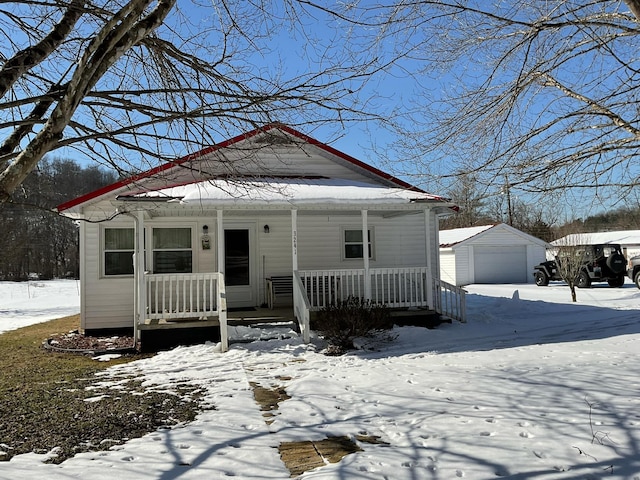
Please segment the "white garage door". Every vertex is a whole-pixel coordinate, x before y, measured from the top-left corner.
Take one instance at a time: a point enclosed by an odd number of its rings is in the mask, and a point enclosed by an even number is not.
[[[511,283],[527,283],[527,275],[526,246],[520,246],[480,247],[478,246],[474,247],[474,261],[475,283],[486,283],[490,284]]]

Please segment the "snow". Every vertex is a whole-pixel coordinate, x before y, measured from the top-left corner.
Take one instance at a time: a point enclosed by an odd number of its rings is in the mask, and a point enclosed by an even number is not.
[[[29,325],[80,313],[80,284],[78,280],[56,280],[53,281],[0,282],[0,333]]]
[[[130,374],[139,377],[150,389],[189,384],[205,389],[204,403],[215,408],[204,409],[192,423],[160,430],[102,452],[82,453],[56,466],[41,463],[56,452],[20,455],[0,464],[0,479],[32,478],[63,479],[211,479],[215,478],[282,479],[290,477],[276,449],[282,441],[319,440],[328,436],[365,434],[377,436],[388,444],[359,444],[363,451],[302,475],[302,479],[492,479],[593,479],[640,480],[640,360],[638,350],[640,335],[640,292],[630,282],[616,290],[601,284],[578,292],[578,303],[572,305],[568,288],[558,282],[544,288],[533,285],[472,285],[467,288],[468,323],[445,325],[433,330],[411,327],[395,328],[393,342],[368,342],[370,349],[332,358],[317,351],[318,338],[307,346],[288,330],[269,336],[258,330],[254,335],[272,339],[251,341],[250,329],[235,330],[231,335],[243,341],[232,343],[228,353],[220,353],[216,344],[181,347],[145,359],[107,369],[98,380],[114,387]],[[253,398],[249,381],[266,387],[283,386],[291,399],[281,402],[273,423],[268,426]],[[29,305],[40,314],[49,307],[36,296]],[[76,292],[70,292],[70,304],[76,305]],[[1,284],[3,299],[10,284]],[[26,325],[28,313],[21,313]]]
[[[181,203],[193,203],[197,205],[211,203],[237,203],[302,204],[322,202],[336,204],[367,202],[403,204],[415,200],[443,200],[439,197],[426,193],[416,192],[401,188],[387,187],[352,180],[334,179],[293,178],[289,179],[279,178],[257,178],[253,180],[243,179],[242,183],[221,179],[214,179],[156,190],[133,195],[133,199],[150,198],[180,199]]]
[[[489,225],[461,228],[446,230],[440,230],[439,236],[440,247],[450,247],[479,234],[494,227],[496,225],[492,224]]]

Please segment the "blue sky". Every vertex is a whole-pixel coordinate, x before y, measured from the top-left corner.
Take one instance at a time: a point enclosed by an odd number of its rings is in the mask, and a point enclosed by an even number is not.
[[[376,51],[364,50],[358,36],[350,36],[347,28],[318,10],[312,10],[298,23],[288,23],[285,13],[281,11],[282,2],[266,3],[271,8],[269,17],[256,16],[251,2],[229,2],[230,7],[236,9],[231,14],[245,22],[241,27],[250,36],[257,34],[266,36],[256,41],[261,50],[256,50],[250,39],[235,34],[233,40],[245,58],[234,65],[246,68],[237,72],[238,79],[255,71],[263,71],[266,76],[280,72],[285,79],[318,71],[328,64],[344,62],[346,67],[352,59],[356,64],[367,58],[376,58],[382,62],[392,56],[395,48],[392,39],[376,45]],[[392,149],[400,139],[374,121],[366,122],[360,119],[349,119],[348,113],[343,124],[334,119],[328,124],[318,125],[304,123],[324,118],[326,112],[300,108],[300,116],[291,111],[289,118],[276,118],[346,153],[438,194],[446,194],[446,186],[434,188],[430,181],[423,182],[422,174],[433,170],[441,175],[451,173],[453,162],[444,154],[437,158],[426,155],[412,165],[401,162],[402,157]],[[424,100],[427,93],[438,99],[444,85],[453,84],[453,77],[446,73],[415,74],[425,64],[405,58],[402,63],[359,84],[359,79],[345,86],[359,91],[358,102],[353,106],[384,116],[391,115],[396,109],[405,112],[417,106],[416,100]],[[209,41],[209,53],[214,60],[220,49],[220,39],[215,37],[199,38],[199,33],[220,22],[219,12],[209,5],[207,9],[192,7],[186,9],[187,2],[181,2],[179,7],[184,9],[185,17],[172,16],[162,30],[164,36],[172,27],[183,34],[188,32],[198,41]],[[611,207],[611,201],[582,197],[579,192],[574,192],[579,198],[572,200],[571,208],[601,210]],[[242,132],[237,130],[225,131],[212,125],[213,139],[217,143]],[[468,65],[459,65],[472,79],[474,64],[470,61]],[[178,157],[195,151],[177,147],[172,153]],[[514,188],[513,197],[528,201],[528,196]],[[77,158],[76,152],[68,150],[54,153]],[[415,34],[417,40],[421,40],[419,31]],[[455,151],[458,145],[448,145]],[[483,152],[470,153],[467,149],[466,156]],[[359,5],[372,4],[365,1]],[[228,69],[230,75],[236,74]]]

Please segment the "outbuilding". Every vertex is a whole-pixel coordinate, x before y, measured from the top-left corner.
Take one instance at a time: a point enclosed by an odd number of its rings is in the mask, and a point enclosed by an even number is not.
[[[585,233],[581,233],[571,234],[551,242],[553,246],[568,245],[595,244],[619,244],[626,258],[630,258],[634,256],[640,255],[640,230],[624,230],[620,231],[597,232]]]
[[[549,245],[544,241],[503,223],[473,227],[439,231],[440,257],[440,272],[442,280],[458,286],[476,283],[493,284],[516,283],[533,283],[532,273],[534,266],[545,259],[545,251]]]

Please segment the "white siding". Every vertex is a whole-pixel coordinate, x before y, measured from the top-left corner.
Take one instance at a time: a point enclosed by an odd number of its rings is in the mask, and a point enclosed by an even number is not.
[[[360,214],[335,216],[306,215],[298,213],[298,221],[299,269],[362,268],[363,263],[361,259],[343,259],[343,248],[342,233],[343,229],[362,229],[362,220]],[[391,218],[384,218],[370,213],[368,217],[368,226],[373,232],[374,257],[370,261],[370,267],[419,266],[426,266],[426,249],[424,215],[410,215]]]
[[[215,152],[202,159],[202,170],[209,173],[227,173],[231,171],[236,175],[248,174],[252,175],[259,171],[262,175],[276,176],[281,175],[293,175],[310,176],[321,175],[326,177],[364,181],[381,184],[385,184],[381,179],[370,174],[364,169],[360,169],[346,161],[314,146],[297,143],[296,145],[262,146],[258,148],[254,145],[250,145],[245,149],[234,148],[222,151],[223,161],[220,161],[220,155]],[[193,177],[192,173],[187,171],[181,175]]]
[[[501,226],[497,226],[467,241],[452,247],[455,258],[455,284],[459,286],[475,283],[529,283],[533,282],[532,270],[535,265],[544,260],[545,256],[545,247],[543,243],[538,244],[524,233],[521,235]],[[451,249],[441,249],[441,263],[444,254]],[[453,276],[448,272],[453,268],[449,265],[446,270],[446,275]],[[451,262],[451,258],[447,258],[447,262]]]
[[[444,248],[440,250],[440,278],[444,281],[457,286],[456,279],[456,263],[455,254],[453,250],[449,248]]]
[[[291,228],[291,217],[289,211],[284,214],[272,215],[262,215],[257,220],[257,251],[259,267],[258,268],[258,296],[260,304],[266,303],[265,288],[265,278],[272,276],[287,275],[292,275]],[[264,232],[264,225],[269,225],[269,233]]]
[[[125,217],[105,224],[86,224],[84,228],[84,237],[80,239],[84,244],[85,260],[81,278],[81,285],[83,292],[81,299],[81,310],[83,314],[81,326],[83,330],[94,329],[133,327],[133,276],[122,278],[105,278],[102,274],[102,246],[101,231],[106,226],[118,226],[133,227],[133,221]]]
[[[462,247],[454,249],[456,266],[455,268],[456,272],[456,285],[459,286],[467,285],[473,283],[474,274],[473,251],[473,246],[462,246]]]
[[[526,283],[534,283],[533,273],[535,265],[545,261],[546,255],[546,247],[542,245],[529,244],[531,245],[527,245],[527,276]]]
[[[102,273],[102,230],[107,227],[134,227],[133,218],[119,216],[114,220],[97,224],[85,224],[81,230],[83,254],[82,279],[82,329],[95,329],[133,327],[134,298],[133,277],[105,277]],[[362,223],[360,211],[347,215],[327,215],[298,211],[298,263],[300,269],[325,269],[362,268],[362,259],[343,259],[343,228],[361,229]],[[255,287],[257,305],[265,303],[265,278],[274,275],[292,275],[291,224],[291,211],[241,215],[226,212],[223,220],[224,226],[239,222],[255,224],[256,233],[253,283]],[[426,230],[424,212],[387,218],[370,211],[368,218],[369,228],[373,231],[374,255],[369,267],[425,266],[427,249],[425,235],[434,236],[433,229]],[[217,222],[215,212],[203,213],[202,217],[157,217],[145,220],[147,267],[151,268],[151,229],[155,227],[186,226],[192,228],[193,272],[217,271]],[[203,250],[201,246],[204,225],[208,226],[211,249]],[[437,266],[437,248],[432,248],[432,264]],[[264,232],[264,225],[269,225],[269,233]],[[427,219],[433,221],[434,215],[426,215]]]

